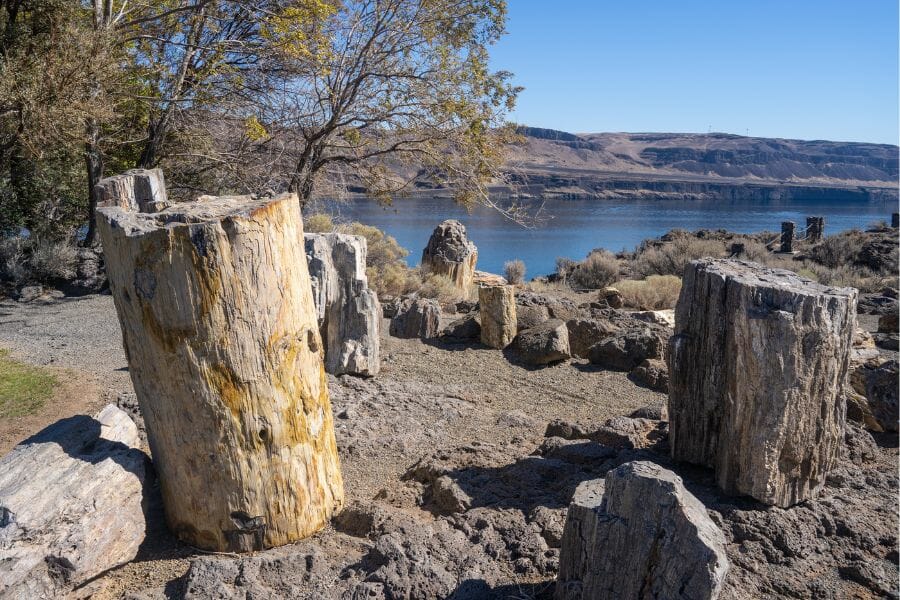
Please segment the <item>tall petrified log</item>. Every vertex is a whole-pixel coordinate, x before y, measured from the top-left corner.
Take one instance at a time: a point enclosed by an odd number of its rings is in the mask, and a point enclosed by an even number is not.
[[[344,498],[320,339],[303,245],[302,223],[295,194],[276,198],[224,197],[176,205],[157,213],[136,213],[117,207],[100,208],[99,227],[131,375],[144,416],[153,459],[159,473],[168,523],[179,538],[204,549],[244,551],[280,545],[308,536],[325,525]]]
[[[479,288],[479,309],[481,320],[481,340],[483,344],[493,348],[503,349],[509,345],[515,337],[517,332],[517,312],[514,286],[507,285],[503,286],[483,286]]]
[[[850,288],[833,288],[810,282],[789,271],[769,269],[750,262],[722,259],[704,259],[692,262],[686,270],[676,312],[676,333],[670,343],[669,431],[673,458],[715,468],[718,485],[727,493],[746,494],[768,504],[786,507],[812,497],[821,487],[838,454],[845,427],[845,402],[841,389],[846,377],[856,319],[857,290]]]
[[[433,232],[423,253],[421,262],[423,269],[427,272],[446,276],[453,281],[457,288],[467,292],[474,280],[474,276],[477,259],[477,249],[474,243],[468,239],[465,226],[457,220],[444,220]]]

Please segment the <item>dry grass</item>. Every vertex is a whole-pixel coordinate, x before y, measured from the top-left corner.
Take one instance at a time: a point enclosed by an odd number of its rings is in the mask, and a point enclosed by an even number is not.
[[[613,286],[621,292],[626,307],[642,310],[658,310],[674,308],[680,292],[682,284],[681,278],[673,275],[652,275],[644,280],[623,280],[616,283]]]
[[[78,255],[76,246],[72,240],[67,238],[56,240],[33,237],[13,236],[0,239],[0,278],[18,284],[34,282],[51,284],[58,281],[70,279],[75,275]]]
[[[461,300],[467,299],[468,295],[467,291],[460,290],[450,278],[444,275],[436,274],[429,274],[425,275],[420,273],[422,277],[422,283],[418,290],[419,296],[437,300],[442,304],[450,304],[455,303]]]
[[[526,271],[525,263],[521,259],[516,259],[511,261],[507,261],[504,265],[504,274],[509,284],[516,285],[520,285],[524,283]]]
[[[647,277],[653,275],[673,275],[682,276],[687,265],[694,260],[706,257],[722,257],[726,255],[726,250],[724,242],[717,240],[708,240],[691,237],[679,237],[673,241],[659,246],[643,246],[637,250],[631,265],[633,272],[642,277]]]
[[[807,253],[811,260],[832,269],[851,265],[856,262],[861,251],[867,240],[866,235],[858,230],[852,230],[836,235],[827,237],[820,243],[810,248]]]

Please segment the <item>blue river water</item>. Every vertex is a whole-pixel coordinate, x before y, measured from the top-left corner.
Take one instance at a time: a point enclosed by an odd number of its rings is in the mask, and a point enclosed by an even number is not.
[[[583,258],[594,248],[604,248],[612,251],[631,250],[645,239],[659,236],[672,229],[724,229],[737,232],[780,231],[781,221],[795,221],[799,232],[804,228],[806,216],[824,216],[826,235],[854,228],[864,228],[879,220],[889,220],[898,205],[888,200],[848,203],[806,199],[802,200],[757,202],[738,201],[612,200],[553,200],[546,203],[544,213],[548,218],[534,227],[526,228],[510,221],[492,209],[477,207],[470,213],[449,199],[396,199],[391,207],[382,207],[373,200],[357,200],[345,202],[326,202],[321,208],[343,221],[357,221],[383,229],[411,252],[407,260],[411,267],[417,265],[432,230],[442,221],[449,218],[458,219],[466,226],[469,237],[478,247],[478,269],[502,274],[504,262],[519,258],[526,263],[528,278],[554,272],[556,257]]]

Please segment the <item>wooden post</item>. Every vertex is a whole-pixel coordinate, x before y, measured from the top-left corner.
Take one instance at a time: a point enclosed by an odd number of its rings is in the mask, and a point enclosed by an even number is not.
[[[275,198],[223,197],[174,205],[158,213],[139,213],[117,206],[100,208],[98,221],[110,283],[122,330],[132,380],[144,416],[153,461],[159,473],[168,526],[181,539],[200,548],[218,551],[248,551],[286,544],[319,531],[342,504],[344,496],[323,359],[323,352],[309,280],[298,200],[294,194]]]
[[[782,222],[781,233],[781,241],[780,252],[785,253],[792,253],[792,244],[794,237],[795,223],[790,221]]]

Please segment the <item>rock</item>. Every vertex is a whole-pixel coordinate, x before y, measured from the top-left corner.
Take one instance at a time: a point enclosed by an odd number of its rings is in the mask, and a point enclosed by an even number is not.
[[[421,263],[422,267],[428,272],[449,277],[459,290],[468,291],[474,280],[475,268],[477,260],[477,249],[474,243],[468,240],[465,227],[457,220],[446,220],[435,228],[423,252]]]
[[[665,345],[665,335],[659,331],[648,327],[641,327],[618,332],[604,339],[590,348],[588,352],[588,358],[591,363],[612,369],[630,371],[647,359],[659,359],[663,357]]]
[[[898,412],[898,385],[900,385],[900,372],[897,359],[882,362],[876,361],[866,363],[854,371],[851,376],[851,384],[856,392],[864,396],[867,409],[883,431],[898,432],[898,420],[900,416]],[[864,417],[867,412],[865,408],[860,408],[860,412]]]
[[[481,325],[481,342],[488,347],[503,349],[511,343],[516,334],[517,322],[517,317],[515,297],[515,288],[511,286],[495,286],[489,287],[481,286],[479,290],[479,309]]]
[[[639,321],[650,323],[663,326],[663,327],[674,328],[675,324],[675,315],[673,309],[665,309],[667,310],[645,311],[637,311],[630,313],[631,317]]]
[[[669,362],[670,388],[668,405],[670,441],[673,459],[713,467],[719,487],[728,494],[747,494],[767,504],[787,507],[815,496],[838,457],[846,416],[841,387],[848,370],[852,337],[856,327],[856,289],[831,288],[803,279],[789,271],[766,268],[746,261],[722,259],[701,259],[688,265],[676,312],[676,333],[671,342]]]
[[[897,313],[892,313],[879,316],[877,333],[897,334],[900,329],[900,321]]]
[[[624,307],[624,298],[621,291],[614,287],[607,287],[600,290],[599,297],[600,301],[605,303],[611,308],[618,309]]]
[[[455,307],[455,311],[458,313],[470,313],[478,309],[478,304],[476,300],[461,300],[456,302]]]
[[[380,328],[382,311],[376,293],[369,288],[366,273],[367,243],[365,237],[336,233],[322,234],[305,234],[304,238],[310,278],[320,331],[325,347],[325,364],[327,372],[338,375],[346,373],[367,376],[376,375],[380,369]]]
[[[15,295],[15,299],[19,302],[24,303],[32,302],[44,295],[45,291],[41,285],[27,285],[18,289]]]
[[[852,343],[852,347],[855,349],[868,349],[875,348],[874,338],[870,332],[864,329],[858,327],[855,331]]]
[[[537,306],[544,307],[550,318],[555,319],[559,319],[565,321],[583,316],[582,311],[574,302],[565,298],[558,298],[539,294],[527,291],[523,291],[516,295],[517,310],[526,307]]]
[[[677,598],[703,600],[718,598],[729,567],[725,551],[725,537],[709,517],[703,504],[685,489],[680,477],[652,463],[641,461],[627,463],[609,472],[604,480],[588,480],[579,485],[569,506],[560,553],[560,566],[554,600],[595,600],[629,598]]]
[[[891,274],[895,276],[898,270],[898,250],[897,233],[869,234],[869,239],[864,243],[857,256],[856,263],[867,267],[876,273]]]
[[[667,412],[667,408],[665,404],[660,405],[662,406],[645,406],[637,409],[628,415],[630,418],[641,418],[645,419],[666,421],[668,417]]]
[[[668,369],[666,362],[660,359],[647,359],[642,362],[630,372],[630,378],[634,381],[644,386],[656,391],[667,393],[669,384]]]
[[[900,335],[897,333],[875,333],[873,336],[876,346],[886,350],[896,351],[900,350]]]
[[[441,339],[445,342],[459,344],[473,342],[481,340],[481,326],[475,314],[470,314],[450,323],[440,334]]]
[[[587,358],[591,347],[603,340],[619,332],[619,327],[609,321],[597,319],[574,318],[566,322],[569,336],[570,350],[573,356]]]
[[[496,286],[507,285],[508,281],[503,277],[499,275],[487,272],[474,270],[473,282],[477,285]]]
[[[620,416],[608,420],[596,431],[590,434],[590,439],[606,446],[618,449],[643,448],[651,447],[665,437],[665,427],[658,421],[642,418],[635,418]]]
[[[96,417],[76,416],[56,422],[20,444],[0,460],[0,597],[21,599],[63,597],[67,591],[114,567],[133,560],[145,536],[145,519],[142,505],[148,458],[139,448],[138,429],[124,412],[109,404]]]
[[[547,425],[544,435],[546,437],[559,437],[567,440],[582,439],[589,439],[593,430],[580,424],[567,422],[556,418]]]
[[[900,309],[900,304],[894,296],[885,295],[883,291],[882,293],[875,293],[861,294],[859,299],[858,310],[859,314],[875,314],[879,315],[892,314],[896,314]]]
[[[849,421],[857,422],[861,424],[871,431],[879,432],[883,432],[884,429],[872,413],[871,409],[866,398],[851,388],[844,390],[847,406],[847,417]]]
[[[435,299],[405,298],[399,303],[396,315],[390,320],[389,335],[400,338],[417,338],[428,339],[436,337],[439,331],[441,310],[440,305]]]
[[[517,333],[539,325],[550,319],[549,309],[545,306],[539,305],[518,305],[516,308],[516,315]]]
[[[565,323],[557,319],[552,319],[540,325],[521,332],[515,338],[512,345],[518,357],[524,364],[536,366],[550,364],[571,358],[569,346],[568,333]]]

